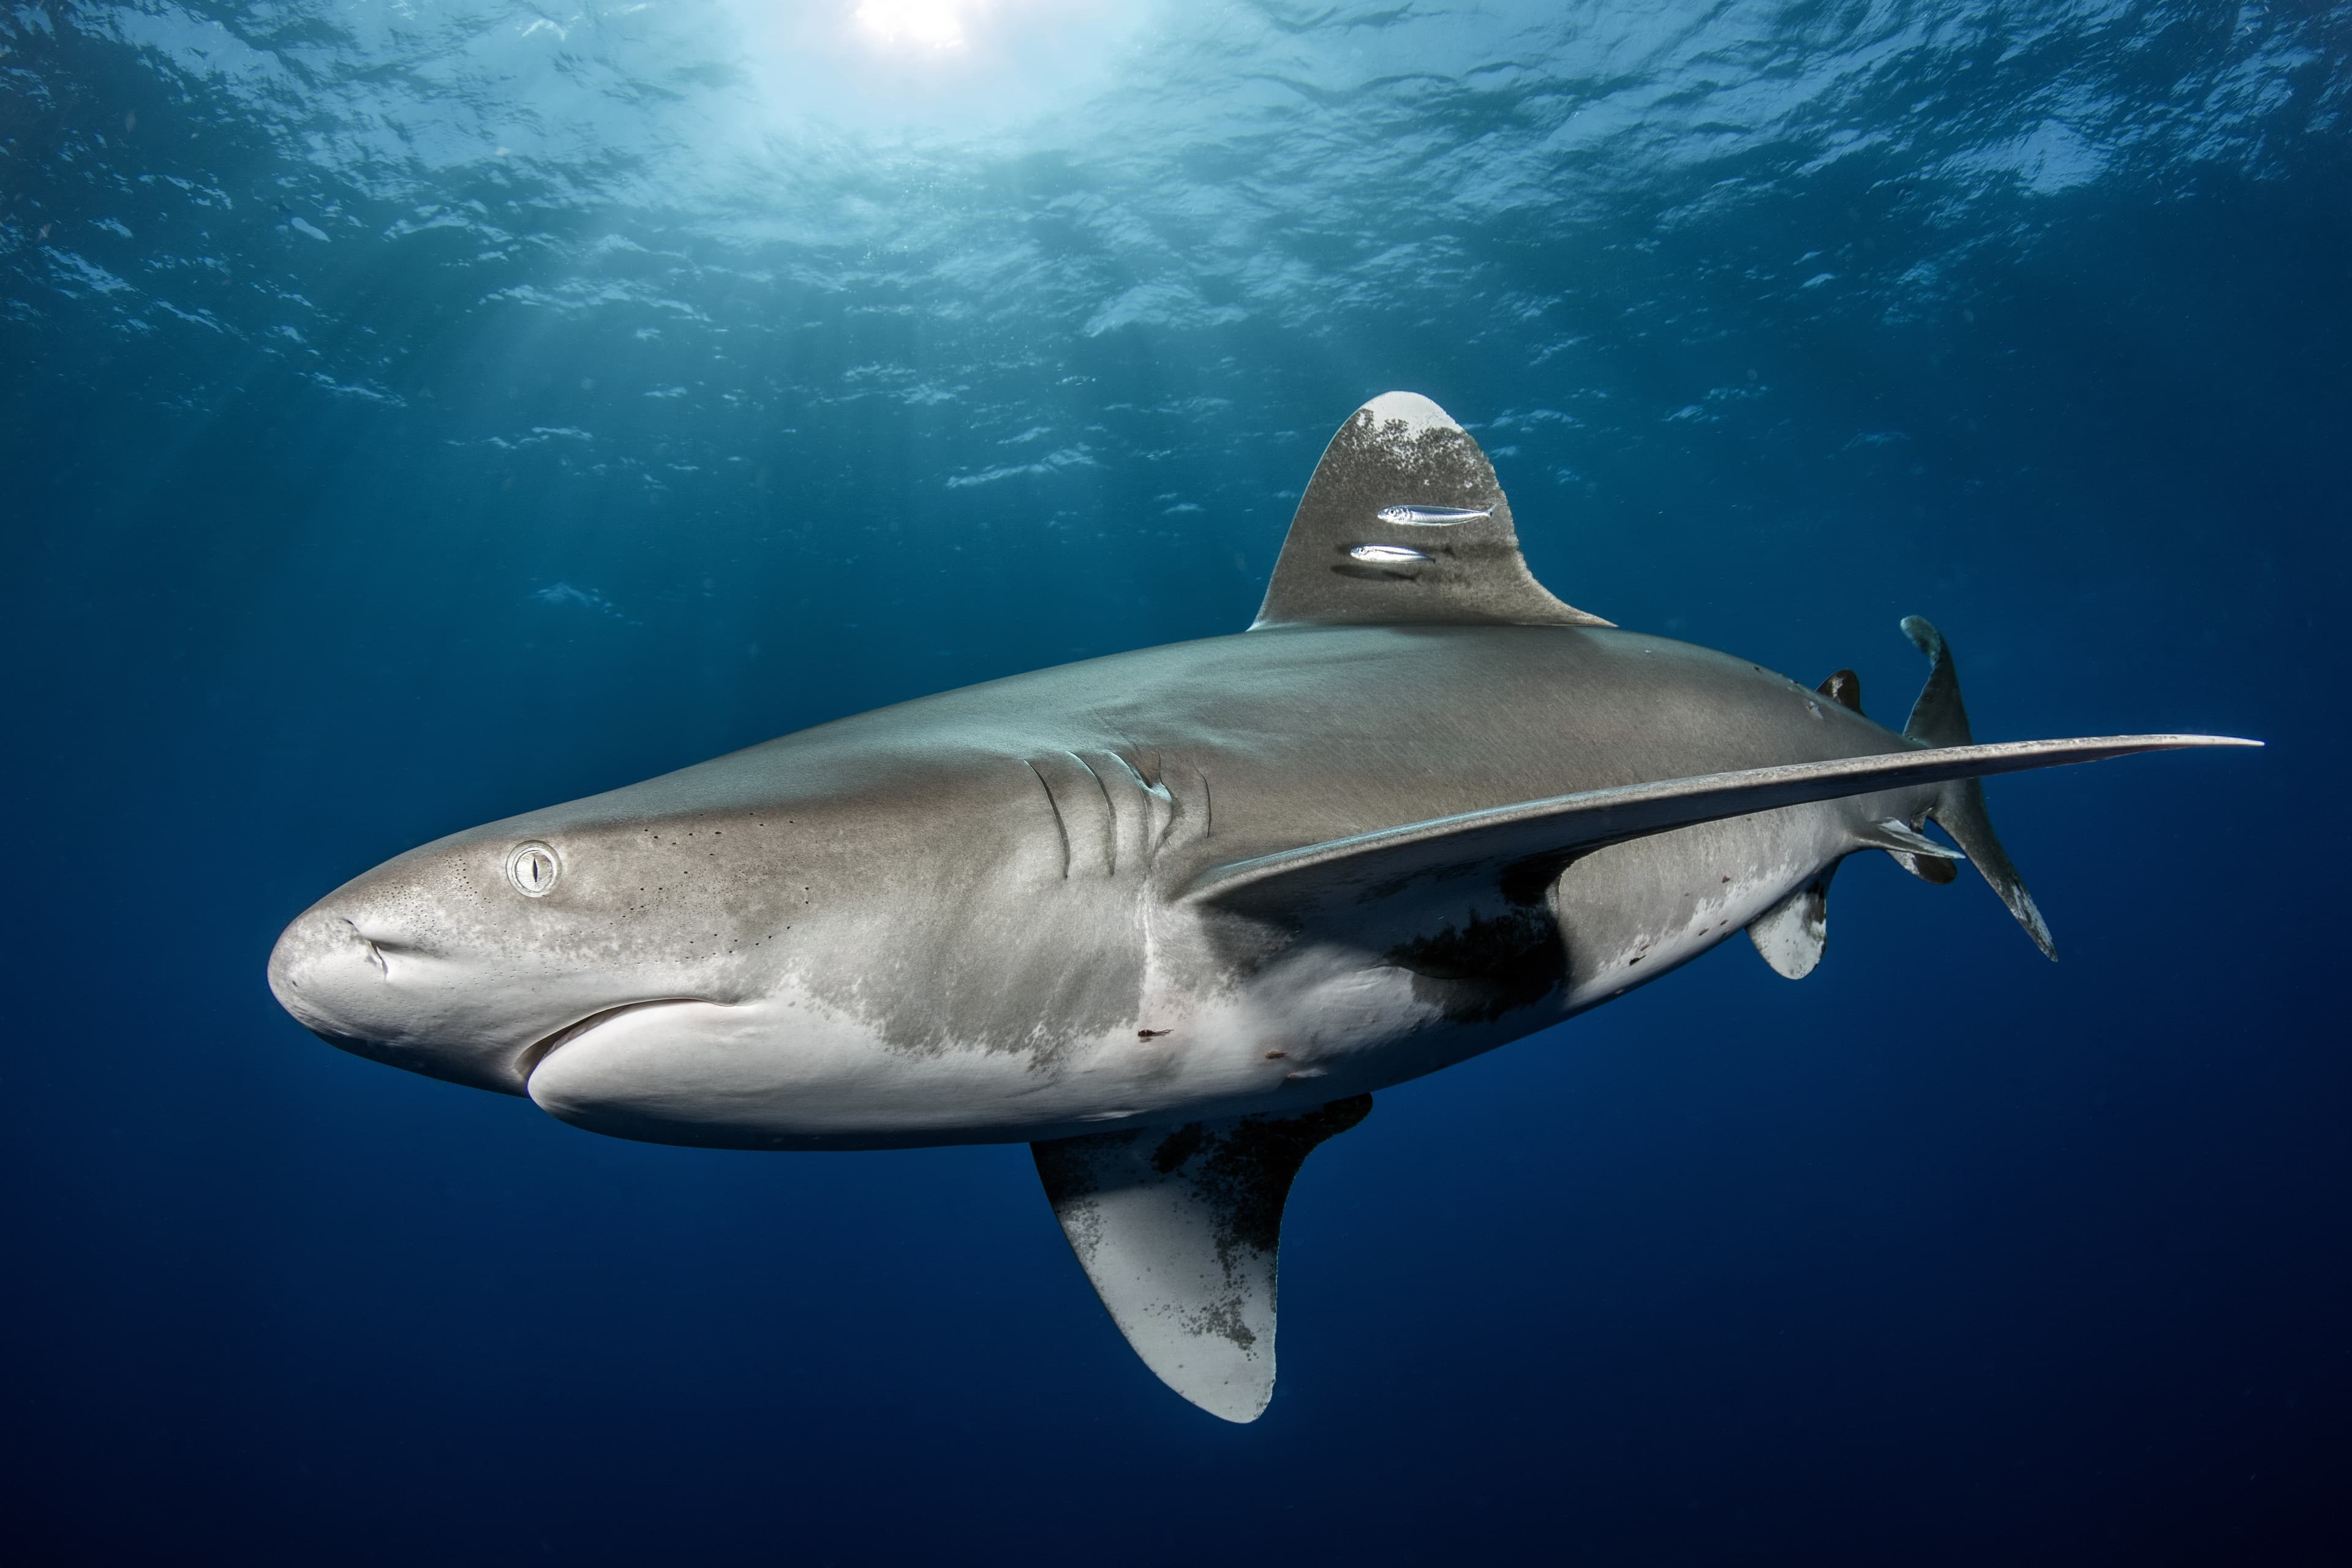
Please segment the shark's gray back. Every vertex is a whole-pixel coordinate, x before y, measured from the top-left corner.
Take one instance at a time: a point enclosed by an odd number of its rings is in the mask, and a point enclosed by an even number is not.
[[[1199,820],[1118,874],[1182,875],[1208,864],[1540,796],[1777,763],[1873,754],[1902,748],[1901,737],[1794,680],[1708,649],[1646,635],[1591,626],[1339,626],[1287,627],[1139,650],[945,692],[803,731],[722,760],[772,775],[784,795],[896,808],[909,772],[1002,776],[1008,798],[1035,792],[1038,829],[1052,828],[1048,795],[1069,806],[1056,774],[1070,759],[1115,754]],[[869,783],[887,774],[901,785],[877,800]],[[1115,776],[1105,781],[1114,811],[1126,804]],[[1032,767],[1054,782],[1043,792],[1025,776]]]

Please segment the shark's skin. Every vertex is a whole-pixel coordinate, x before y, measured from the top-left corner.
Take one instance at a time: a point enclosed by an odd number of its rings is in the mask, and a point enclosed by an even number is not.
[[[1028,1141],[1066,1229],[1122,1330],[1163,1379],[1215,1414],[1250,1420],[1271,1393],[1275,1237],[1284,1195],[1307,1150],[1361,1118],[1370,1094],[1503,1045],[1646,984],[1745,930],[1782,973],[1802,974],[1820,958],[1826,878],[1847,853],[1882,847],[1933,879],[1941,848],[1915,831],[1931,815],[1947,824],[2045,948],[2048,934],[1984,818],[1975,774],[2211,741],[2199,736],[1973,746],[1948,653],[1927,623],[1906,623],[1936,671],[1904,733],[1865,719],[1847,685],[1815,689],[1738,658],[1605,624],[1551,597],[1525,573],[1505,498],[1474,442],[1426,400],[1389,394],[1345,425],[1307,490],[1256,628],[1025,674],[848,718],[635,785],[462,832],[409,852],[335,891],[288,927],[268,964],[275,994],[305,1026],[355,1053],[459,1083],[524,1096],[576,1126],[634,1139],[722,1148],[808,1151]]]
[[[1149,649],[992,682],[839,721],[631,787],[492,824],[414,850],[336,892],[289,929],[272,964],[279,996],[299,1019],[370,1056],[460,1082],[521,1094],[583,1127],[658,1142],[765,1149],[859,1148],[1058,1138],[1130,1118],[1155,1122],[1310,1108],[1414,1078],[1541,1028],[1676,967],[1732,935],[1857,844],[1868,824],[1918,815],[1933,791],[1891,791],[1681,829],[1606,847],[1568,868],[1553,892],[1559,937],[1494,898],[1442,887],[1363,928],[1298,930],[1176,896],[1213,866],[1412,822],[1605,786],[1907,749],[1904,738],[1795,682],[1721,653],[1609,627],[1432,626],[1286,627]],[[551,847],[562,871],[544,898],[520,897],[503,869],[516,844]],[[630,1004],[644,1005],[547,1047],[569,1025]]]

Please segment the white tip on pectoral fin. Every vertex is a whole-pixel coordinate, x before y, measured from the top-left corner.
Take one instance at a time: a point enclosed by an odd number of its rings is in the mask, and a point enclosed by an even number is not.
[[[1047,1195],[1077,1258],[1119,1330],[1150,1369],[1181,1396],[1213,1415],[1240,1424],[1255,1420],[1267,1407],[1274,1384],[1277,1256],[1282,1209],[1296,1174],[1313,1147],[1360,1122],[1371,1105],[1367,1094],[1289,1118],[1256,1116],[1100,1133],[1034,1143],[1033,1151]]]

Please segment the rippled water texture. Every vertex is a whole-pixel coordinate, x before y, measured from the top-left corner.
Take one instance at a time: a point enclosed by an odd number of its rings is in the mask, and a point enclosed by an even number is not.
[[[9,681],[6,1122],[11,1532],[60,1561],[1056,1560],[2097,1563],[2344,1561],[2349,1448],[2336,877],[2352,321],[2352,9],[2299,4],[1087,4],[1087,0],[112,5],[10,0],[0,10],[0,637]],[[1875,717],[1898,718],[1921,673],[1895,619],[1927,613],[1952,637],[1983,739],[2180,728],[2263,736],[2269,750],[2000,782],[1997,812],[2067,957],[2044,965],[1981,888],[1925,889],[1875,865],[1840,878],[1822,971],[1793,986],[1733,950],[1574,1025],[1396,1092],[1302,1177],[1286,1249],[1282,1390],[1260,1426],[1213,1430],[1135,1366],[1076,1275],[1017,1149],[754,1160],[623,1144],[328,1051],[273,1007],[260,966],[283,921],[342,879],[433,836],[940,687],[1247,624],[1314,457],[1349,408],[1391,386],[1434,396],[1487,446],[1538,576],[1574,605],[1813,679],[1853,666]]]

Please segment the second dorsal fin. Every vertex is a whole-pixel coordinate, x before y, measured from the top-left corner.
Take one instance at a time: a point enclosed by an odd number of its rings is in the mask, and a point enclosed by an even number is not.
[[[1432,401],[1414,394],[1390,391],[1358,408],[1334,436],[1303,494],[1253,629],[1290,624],[1450,624],[1605,626],[1612,624],[1564,604],[1534,580],[1521,555],[1507,500],[1477,442]]]

